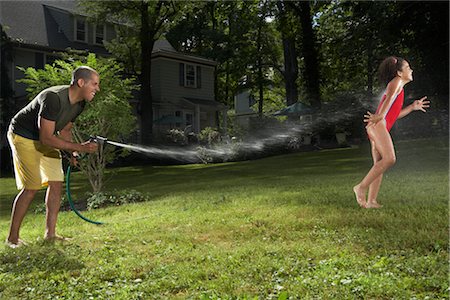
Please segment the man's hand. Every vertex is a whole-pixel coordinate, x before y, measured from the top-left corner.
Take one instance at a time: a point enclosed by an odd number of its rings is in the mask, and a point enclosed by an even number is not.
[[[81,145],[80,152],[92,153],[96,152],[98,148],[98,144],[94,142],[87,141],[80,144]]]
[[[79,153],[75,151],[74,151],[71,156],[70,161],[70,165],[73,166],[78,167],[78,161]]]
[[[430,103],[430,101],[425,99],[427,99],[427,97],[425,96],[418,100],[415,100],[412,104],[412,108],[414,111],[419,110],[426,112],[425,108],[428,108]]]

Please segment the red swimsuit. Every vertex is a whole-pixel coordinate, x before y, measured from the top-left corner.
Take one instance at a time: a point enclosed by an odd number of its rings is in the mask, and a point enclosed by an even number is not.
[[[390,131],[392,127],[397,119],[403,106],[404,98],[404,90],[402,89],[400,93],[399,93],[391,106],[388,111],[388,112],[385,117],[387,130]],[[377,109],[376,113],[378,114],[386,98],[386,94],[384,94],[382,99]]]

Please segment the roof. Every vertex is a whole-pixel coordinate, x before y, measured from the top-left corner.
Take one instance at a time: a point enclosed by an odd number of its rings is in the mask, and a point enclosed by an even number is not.
[[[66,16],[75,15],[87,16],[77,5],[77,2],[73,0],[53,0],[26,1],[0,0],[0,24],[7,35],[14,43],[29,47],[48,49],[55,51],[63,51],[69,48],[83,50],[101,54],[108,54],[108,51],[103,47],[98,45],[88,44],[71,40],[72,32],[67,32],[73,29],[73,24],[70,24],[71,20]],[[171,44],[165,39],[160,39],[155,42],[152,52],[152,58],[164,57],[201,64],[214,67],[217,63],[215,61],[198,56],[177,52]]]
[[[203,57],[188,54],[177,52],[169,42],[165,39],[160,39],[155,42],[152,52],[152,58],[156,58],[161,57],[170,58],[184,61],[188,61],[210,66],[214,66],[217,65],[217,62]]]
[[[64,26],[60,22],[70,22],[66,19],[57,18],[62,14],[73,15],[86,15],[78,9],[75,1],[69,1],[0,1],[0,24],[7,35],[11,40],[17,44],[49,48],[53,50],[64,50],[69,47],[75,49],[86,49],[93,52],[108,54],[107,50],[103,47],[84,43],[71,41],[63,30]]]
[[[172,52],[176,53],[177,52],[173,47],[167,40],[163,39],[158,39],[160,40],[155,41],[153,48],[152,53],[159,52]]]
[[[191,104],[195,105],[212,106],[216,108],[226,108],[226,105],[223,104],[219,102],[212,100],[208,100],[193,98],[184,97],[183,100],[184,100]]]

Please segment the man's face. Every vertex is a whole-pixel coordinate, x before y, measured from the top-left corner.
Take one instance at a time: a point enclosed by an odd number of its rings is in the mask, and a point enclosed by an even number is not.
[[[100,91],[100,87],[99,82],[100,80],[98,75],[94,73],[91,75],[91,79],[86,81],[82,79],[79,79],[78,84],[81,88],[83,97],[86,101],[91,102],[98,91]]]

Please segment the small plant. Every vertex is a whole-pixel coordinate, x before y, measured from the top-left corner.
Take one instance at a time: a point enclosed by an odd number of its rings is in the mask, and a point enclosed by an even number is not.
[[[105,192],[93,193],[88,193],[89,197],[87,199],[87,210],[95,209],[108,206],[117,206],[130,203],[134,203],[147,201],[149,199],[148,195],[142,193],[135,190],[124,190],[119,192],[115,191],[110,193]]]
[[[210,146],[219,142],[220,142],[221,136],[220,132],[216,129],[211,127],[206,127],[199,133],[198,137],[198,141],[199,139],[200,143]]]
[[[177,144],[186,145],[188,141],[187,137],[185,136],[184,131],[177,129],[171,129],[167,131],[167,136],[171,142],[173,142]]]

